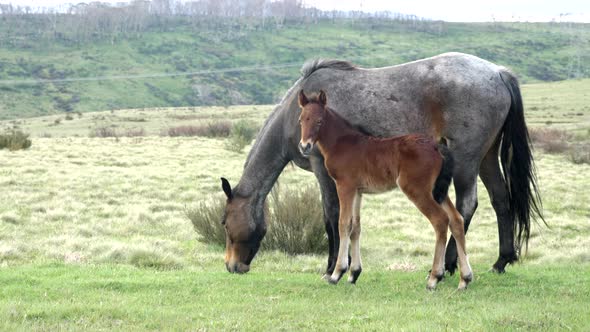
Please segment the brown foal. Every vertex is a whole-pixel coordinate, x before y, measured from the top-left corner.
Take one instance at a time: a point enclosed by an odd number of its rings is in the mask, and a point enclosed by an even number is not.
[[[348,259],[349,245],[351,250],[351,258],[349,282],[355,284],[362,270],[360,250],[360,211],[362,194],[384,192],[399,187],[403,192],[430,221],[436,233],[436,244],[433,264],[427,283],[427,289],[434,289],[444,275],[444,258],[448,227],[456,240],[461,274],[459,289],[464,289],[472,279],[472,272],[465,250],[465,237],[463,219],[452,203],[447,194],[452,177],[452,157],[446,146],[437,144],[432,137],[416,134],[387,138],[379,138],[368,136],[358,131],[326,106],[327,102],[325,92],[321,90],[318,96],[308,99],[302,90],[299,94],[301,137],[299,148],[303,155],[308,156],[316,142],[325,160],[325,166],[336,184],[340,204],[339,227],[340,246],[335,270],[328,280],[335,285],[348,269]]]

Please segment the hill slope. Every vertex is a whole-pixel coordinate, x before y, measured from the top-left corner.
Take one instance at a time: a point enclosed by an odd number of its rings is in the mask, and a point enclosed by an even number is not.
[[[526,82],[558,80],[590,76],[590,25],[529,24],[525,23],[495,24],[431,23],[438,24],[437,29],[418,29],[396,21],[352,21],[348,20],[324,21],[314,24],[288,24],[279,29],[199,29],[180,19],[167,22],[166,29],[148,27],[142,33],[114,38],[74,42],[71,38],[48,38],[35,34],[34,24],[15,29],[12,21],[0,20],[0,119],[11,119],[51,114],[58,112],[81,112],[128,108],[245,104],[269,104],[277,101],[298,76],[299,67],[307,59],[321,57],[348,59],[367,67],[397,64],[450,51],[471,53],[511,68]],[[289,64],[266,70],[251,70],[251,66],[266,66],[275,64]],[[249,67],[242,71],[222,72],[225,68]],[[30,80],[53,80],[52,82],[30,83]],[[80,81],[58,81],[73,78],[84,78]],[[180,75],[163,77],[159,74]],[[182,74],[199,72],[190,76]]]

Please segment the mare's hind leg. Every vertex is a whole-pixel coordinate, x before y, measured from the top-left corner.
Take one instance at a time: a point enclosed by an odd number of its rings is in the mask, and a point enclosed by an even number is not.
[[[340,242],[337,259],[334,270],[328,281],[333,284],[336,284],[346,272],[348,268],[348,255],[352,223],[351,224],[353,206],[353,202],[356,195],[356,188],[352,188],[341,184],[337,184],[337,188],[340,208],[338,229],[339,231],[339,238]]]
[[[467,233],[470,223],[478,205],[477,192],[477,172],[478,165],[457,165],[457,166],[454,172],[453,180],[456,196],[456,203],[457,209],[464,219],[464,231]],[[455,271],[457,267],[457,250],[455,238],[451,237],[447,246],[445,258],[445,269],[452,275]]]
[[[360,237],[361,233],[360,214],[362,196],[358,191],[353,201],[352,218],[351,243],[351,257],[352,255],[350,270],[350,274],[348,282],[355,284],[362,271],[362,263],[360,249]]]
[[[493,266],[493,270],[499,273],[504,273],[506,265],[515,261],[518,259],[514,244],[514,236],[513,223],[510,211],[510,206],[507,187],[502,175],[498,161],[498,144],[496,144],[490,150],[483,159],[480,169],[480,177],[486,188],[489,194],[492,205],[496,213],[499,233],[499,258]]]
[[[467,257],[466,250],[464,227],[463,218],[455,208],[448,196],[447,196],[441,205],[450,219],[450,226],[451,232],[456,241],[457,252],[460,266],[461,280],[458,289],[465,289],[472,280],[473,276],[472,270]]]

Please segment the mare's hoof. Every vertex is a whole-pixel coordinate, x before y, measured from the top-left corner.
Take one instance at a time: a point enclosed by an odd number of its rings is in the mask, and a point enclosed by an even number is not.
[[[501,274],[505,273],[505,265],[497,262],[498,263],[495,263],[490,271],[496,273]]]

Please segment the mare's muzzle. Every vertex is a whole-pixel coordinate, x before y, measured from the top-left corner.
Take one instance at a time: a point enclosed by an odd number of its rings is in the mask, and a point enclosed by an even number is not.
[[[250,270],[250,266],[239,262],[237,263],[232,263],[234,264],[226,263],[226,267],[228,271],[228,272],[233,273],[241,274],[246,273]]]
[[[307,157],[310,155],[311,151],[313,148],[313,144],[308,142],[304,144],[301,141],[298,146],[301,154],[306,157]]]

